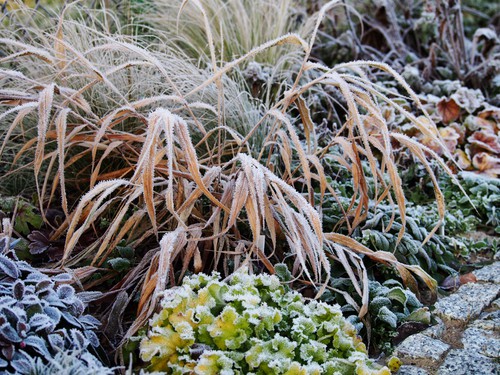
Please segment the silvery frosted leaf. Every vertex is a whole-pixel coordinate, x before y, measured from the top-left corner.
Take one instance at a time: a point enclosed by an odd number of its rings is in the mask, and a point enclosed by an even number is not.
[[[30,373],[31,369],[31,362],[30,358],[26,353],[22,351],[18,351],[15,355],[14,359],[11,361],[10,365],[16,370],[16,374],[26,375]]]
[[[48,306],[43,309],[43,312],[53,321],[55,325],[59,324],[59,323],[61,319],[61,312],[57,309],[53,307]]]
[[[486,39],[491,41],[495,41],[497,40],[497,36],[494,30],[489,28],[478,28],[474,33],[474,34],[473,38],[478,40],[481,39]]]
[[[20,302],[23,306],[27,307],[31,305],[39,304],[40,302],[40,300],[36,295],[32,294],[30,295],[24,296],[24,298]]]
[[[55,326],[54,322],[46,315],[42,314],[36,314],[30,319],[29,323],[32,329],[36,331],[38,331],[46,329]]]
[[[49,343],[53,350],[54,349],[55,350],[64,348],[64,340],[62,335],[61,334],[53,333],[54,334],[49,334],[47,337]]]
[[[36,285],[36,293],[39,294],[43,293],[53,288],[54,284],[51,280],[47,279],[48,280],[43,280],[39,281]]]
[[[0,295],[2,295],[9,294],[10,292],[10,287],[5,286],[7,285],[0,284]]]
[[[69,323],[74,326],[79,328],[83,328],[80,322],[72,315],[68,312],[63,311],[62,314],[63,318]]]
[[[16,245],[18,245],[20,243],[21,239],[15,239],[17,240],[13,240],[9,245],[9,249],[15,249]]]
[[[391,301],[389,298],[381,296],[376,296],[378,297],[373,298],[370,304],[370,310],[374,311],[375,312],[379,310],[384,306],[387,307],[391,307]]]
[[[73,344],[75,345],[77,349],[83,350],[84,349],[88,346],[89,342],[85,337],[79,330],[75,329],[71,329],[70,332],[72,339]]]
[[[28,294],[35,294],[35,285],[31,284],[27,283],[29,284],[24,283],[24,291],[25,295]]]
[[[52,277],[52,280],[56,282],[71,282],[73,279],[71,275],[67,273],[63,273]]]
[[[14,284],[12,288],[14,298],[20,300],[23,298],[25,290],[24,284],[21,280],[17,280]]]
[[[77,296],[83,303],[88,304],[88,303],[93,301],[102,296],[102,293],[100,292],[81,292],[76,294],[76,298]]]
[[[60,299],[72,299],[75,295],[75,291],[73,287],[69,285],[60,285],[57,289],[57,294]]]
[[[66,308],[66,304],[62,301],[61,300],[55,292],[50,294],[43,299],[48,302],[50,306],[62,308]]]
[[[50,280],[48,276],[43,274],[39,272],[31,272],[25,279],[26,282],[39,282],[45,280]]]
[[[51,356],[49,351],[47,348],[46,343],[42,338],[35,336],[28,336],[24,341],[24,343],[28,346],[32,347],[36,352],[45,357],[49,357]]]
[[[72,315],[79,317],[83,312],[85,308],[83,302],[78,299],[74,299],[70,306],[69,305],[68,311],[72,313]]]
[[[14,279],[16,279],[20,277],[20,272],[18,268],[14,262],[6,257],[2,255],[0,255],[0,270],[6,275]]]
[[[38,313],[42,313],[43,312],[43,308],[41,303],[36,303],[38,304],[33,304],[26,309],[27,317],[28,319],[32,317],[34,315]]]
[[[21,321],[26,320],[26,316],[25,311],[15,306],[13,306],[9,308],[4,308],[3,311],[4,316],[7,318],[8,322],[14,326],[21,320]]]
[[[4,307],[9,307],[14,305],[17,301],[13,298],[9,296],[4,296],[0,297],[0,309],[2,309]]]
[[[0,328],[0,337],[6,341],[8,342],[17,343],[21,342],[22,340],[19,336],[15,329],[8,323],[4,323]]]
[[[90,328],[96,328],[100,326],[101,324],[101,322],[97,319],[94,317],[90,315],[84,315],[79,318],[79,319],[81,323],[85,325],[87,329]]]
[[[99,340],[97,336],[94,332],[89,330],[85,330],[84,333],[86,338],[93,347],[98,347],[100,343],[99,344]]]
[[[464,109],[471,114],[483,104],[485,99],[481,91],[477,89],[472,89],[461,87],[451,96],[460,107]]]
[[[2,348],[1,353],[2,351],[3,358],[7,359],[8,361],[12,360],[13,357],[15,352],[15,348],[14,345],[11,344]]]
[[[1,358],[0,359],[0,368],[4,368],[8,366],[8,362],[5,360]]]
[[[36,269],[31,266],[28,262],[24,261],[18,261],[16,262],[17,266],[21,272],[34,272],[39,273]]]

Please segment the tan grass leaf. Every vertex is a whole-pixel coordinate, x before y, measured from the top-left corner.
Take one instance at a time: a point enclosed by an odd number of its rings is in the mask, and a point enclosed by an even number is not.
[[[27,115],[31,113],[34,109],[38,107],[38,103],[34,102],[29,103],[25,103],[15,107],[5,112],[0,115],[0,121],[1,121],[10,114],[15,112],[19,112],[14,119],[3,137],[4,138],[0,150],[0,156],[3,155],[4,150],[9,141],[12,134],[15,129],[24,119]]]
[[[126,202],[123,203],[121,208],[115,215],[112,221],[106,231],[106,233],[100,241],[100,246],[96,253],[92,262],[92,265],[95,265],[103,253],[107,250],[112,250],[113,248],[109,246],[112,239],[122,224],[124,218],[127,213],[129,213],[129,208],[134,200],[135,200],[144,192],[139,188],[135,188],[128,198]],[[104,260],[104,259],[99,263],[100,265]]]
[[[280,121],[285,124],[290,135],[291,140],[295,147],[299,156],[300,163],[303,170],[307,188],[309,196],[309,202],[314,205],[314,192],[312,188],[311,179],[312,179],[308,160],[304,151],[301,143],[289,119],[278,110],[272,110],[267,113],[272,116],[276,117]]]
[[[66,192],[65,175],[64,170],[66,145],[65,143],[66,137],[67,119],[68,115],[71,110],[66,108],[61,111],[56,119],[55,123],[57,134],[58,151],[57,151],[59,159],[59,176],[61,191],[62,207],[64,212],[66,216],[69,216],[67,199]]]
[[[363,254],[375,261],[388,265],[393,265],[399,272],[405,285],[409,285],[412,286],[413,290],[419,290],[414,288],[415,281],[410,272],[409,271],[420,277],[429,288],[431,292],[435,295],[437,290],[437,282],[418,266],[407,265],[399,262],[393,254],[385,251],[373,251],[351,238],[341,234],[333,233],[325,233],[325,238],[348,248],[358,253]]]
[[[50,114],[52,109],[52,105],[55,85],[50,83],[40,94],[39,104],[38,107],[39,117],[37,129],[38,129],[38,135],[37,144],[35,152],[34,168],[35,176],[36,178],[38,175],[43,161],[46,135],[48,129],[50,118]]]
[[[108,204],[103,204],[105,199],[116,190],[123,186],[129,186],[130,182],[126,180],[121,180],[117,179],[115,180],[104,181],[98,184],[81,198],[81,200],[73,214],[67,232],[64,253],[61,261],[62,265],[69,257],[80,237],[83,233],[98,216],[98,212],[103,210]],[[87,214],[84,222],[76,232],[75,230],[77,225],[78,225],[84,211],[87,206],[91,208]],[[95,197],[98,200],[94,201]]]

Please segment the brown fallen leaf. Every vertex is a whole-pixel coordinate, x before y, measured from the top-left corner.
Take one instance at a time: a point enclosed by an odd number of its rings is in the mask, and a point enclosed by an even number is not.
[[[500,154],[500,139],[498,135],[493,132],[485,130],[478,130],[473,133],[468,139],[469,143],[474,145],[479,148],[496,154]]]
[[[477,279],[473,273],[468,273],[460,276],[460,281],[461,285],[472,282],[472,283],[477,282]]]
[[[427,324],[419,322],[406,322],[402,324],[397,328],[397,336],[393,338],[393,343],[394,345],[398,345],[400,343],[405,339],[410,336],[422,331],[430,326]]]
[[[460,275],[455,275],[449,276],[443,280],[443,281],[440,286],[443,289],[452,291],[457,289],[462,285],[472,282],[477,282],[477,280],[474,274],[472,273],[466,273],[468,274]]]
[[[440,115],[442,119],[443,123],[447,124],[455,120],[459,117],[460,113],[460,108],[454,99],[443,99],[437,103],[437,110]]]

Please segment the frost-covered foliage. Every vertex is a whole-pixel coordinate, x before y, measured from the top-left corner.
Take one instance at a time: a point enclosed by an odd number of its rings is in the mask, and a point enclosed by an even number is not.
[[[356,329],[343,318],[340,307],[316,301],[305,302],[302,296],[285,288],[276,276],[262,275],[254,276],[243,271],[235,273],[228,282],[221,281],[217,272],[210,276],[202,274],[185,279],[181,287],[166,291],[162,304],[163,310],[151,320],[147,335],[142,339],[140,347],[142,359],[150,364],[149,370],[178,374],[192,373],[199,374],[367,374],[391,374],[387,368],[380,368],[368,359],[364,345],[356,335]]]
[[[381,284],[375,281],[369,281],[369,314],[364,320],[368,319],[369,324],[364,325],[358,317],[358,313],[347,301],[344,297],[345,293],[351,296],[357,296],[352,283],[348,278],[336,278],[331,281],[331,287],[338,292],[326,291],[321,299],[329,303],[338,303],[342,305],[342,310],[352,324],[365,336],[370,338],[370,346],[379,351],[391,352],[393,345],[393,340],[404,325],[418,326],[422,329],[431,323],[431,315],[427,307],[424,307],[413,293],[394,280],[389,280]],[[361,304],[361,300],[355,297],[356,303]]]
[[[366,218],[355,226],[351,223],[352,230],[349,234],[345,218],[353,214],[349,210],[351,201],[348,197],[352,196],[354,190],[351,182],[343,180],[343,169],[337,172],[340,177],[332,183],[337,193],[338,197],[326,196],[323,212],[323,222],[327,231],[336,231],[350,235],[372,250],[377,251],[385,251],[393,253],[399,261],[408,264],[421,266],[426,272],[439,279],[439,273],[449,274],[455,272],[453,267],[457,259],[457,255],[467,256],[468,252],[466,244],[458,235],[475,229],[478,219],[465,209],[465,205],[445,213],[444,221],[440,229],[423,245],[424,240],[428,237],[440,220],[438,209],[435,203],[428,204],[429,197],[424,189],[420,189],[412,195],[413,191],[408,193],[412,201],[421,200],[418,205],[407,201],[405,217],[405,232],[398,244],[398,234],[403,225],[400,211],[386,202],[375,205],[370,205],[370,210],[366,212]],[[404,178],[410,180],[415,187],[415,174],[426,173],[422,170],[408,172]],[[373,180],[366,179],[369,195],[374,189]],[[461,194],[459,187],[454,187],[454,194]],[[447,203],[451,203],[452,199],[445,194]],[[344,212],[340,210],[337,201],[341,202]],[[467,202],[469,208],[473,207]],[[422,178],[428,178],[427,174]],[[413,172],[413,176],[408,175]]]
[[[39,229],[42,225],[43,221],[41,215],[38,213],[36,208],[28,202],[19,197],[0,197],[0,219],[11,216],[16,213],[13,223],[15,231],[23,235],[29,234],[31,228]]]
[[[75,351],[65,352],[61,351],[52,358],[48,358],[46,363],[40,358],[32,359],[30,364],[31,368],[29,374],[32,375],[87,375],[91,374],[106,375],[112,375],[116,373],[112,369],[106,367],[93,356],[89,353],[85,351]]]
[[[445,184],[444,193],[449,202],[447,207],[452,211],[458,211],[462,212],[466,215],[472,215],[477,216],[483,226],[500,234],[500,179],[496,178],[490,178],[486,176],[477,175],[469,172],[463,172],[459,174],[461,184],[467,194],[469,199],[459,192],[458,187],[452,185],[445,177]],[[471,201],[474,206],[471,205]]]
[[[390,206],[378,205],[376,213],[369,213],[366,221],[362,227],[355,230],[353,235],[371,249],[391,252],[401,261],[407,264],[419,265],[433,276],[440,272],[451,273],[455,272],[452,267],[458,254],[467,255],[467,247],[455,234],[465,232],[474,227],[476,222],[473,216],[464,215],[460,210],[454,213],[446,212],[443,229],[432,236],[428,242],[421,245],[439,220],[439,215],[435,206],[415,205],[409,204],[407,209],[406,226],[406,231],[401,241],[397,243],[398,232],[401,227],[400,213],[396,210],[394,222],[390,225],[392,219],[393,211]]]
[[[91,354],[87,352],[90,347],[99,347],[99,341],[94,331],[99,326],[100,322],[90,315],[85,315],[84,311],[89,300],[96,297],[95,293],[88,292],[76,293],[73,287],[67,284],[73,278],[68,274],[61,274],[50,277],[38,271],[25,262],[10,259],[4,255],[0,255],[0,373],[29,374],[35,358],[40,357],[42,362],[49,359],[61,351],[77,351],[86,352],[85,357],[90,358]]]
[[[463,87],[460,81],[443,80],[439,81],[428,82],[422,86],[421,100],[425,103],[424,106],[431,118],[438,126],[438,131],[444,142],[446,149],[439,147],[435,141],[430,139],[428,135],[416,134],[420,142],[435,152],[441,155],[447,154],[452,156],[456,164],[449,163],[451,168],[473,171],[480,174],[495,177],[500,176],[500,108],[490,104],[480,90]],[[404,126],[405,133],[413,135],[415,130],[412,125]]]

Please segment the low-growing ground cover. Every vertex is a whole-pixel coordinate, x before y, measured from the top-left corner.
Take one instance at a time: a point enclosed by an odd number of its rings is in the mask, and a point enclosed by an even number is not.
[[[498,18],[488,6],[456,5],[444,1],[355,3],[290,0],[196,0],[184,1],[148,0],[144,1],[60,4],[39,2],[30,7],[18,2],[4,3],[0,44],[0,127],[3,133],[0,151],[0,208],[5,281],[28,282],[11,266],[17,264],[49,283],[54,292],[30,285],[30,303],[24,303],[18,289],[4,288],[5,312],[0,328],[2,364],[9,371],[55,371],[59,362],[75,371],[132,372],[159,370],[169,373],[385,373],[390,370],[373,364],[363,347],[383,362],[401,339],[434,323],[429,310],[439,292],[471,279],[460,277],[493,258],[498,249],[500,184]],[[44,324],[30,323],[33,313],[25,311],[32,304],[70,311],[74,320],[37,317]],[[54,331],[71,346],[43,358],[28,346],[44,342],[50,352]],[[255,314],[238,293],[245,289],[256,293]],[[92,322],[95,333],[90,339],[75,333]],[[272,312],[274,318],[261,327],[256,314]],[[94,293],[89,301],[74,302],[81,293]],[[87,307],[86,324],[76,320]],[[269,348],[284,355],[268,356]],[[315,357],[307,350],[319,346]]]

